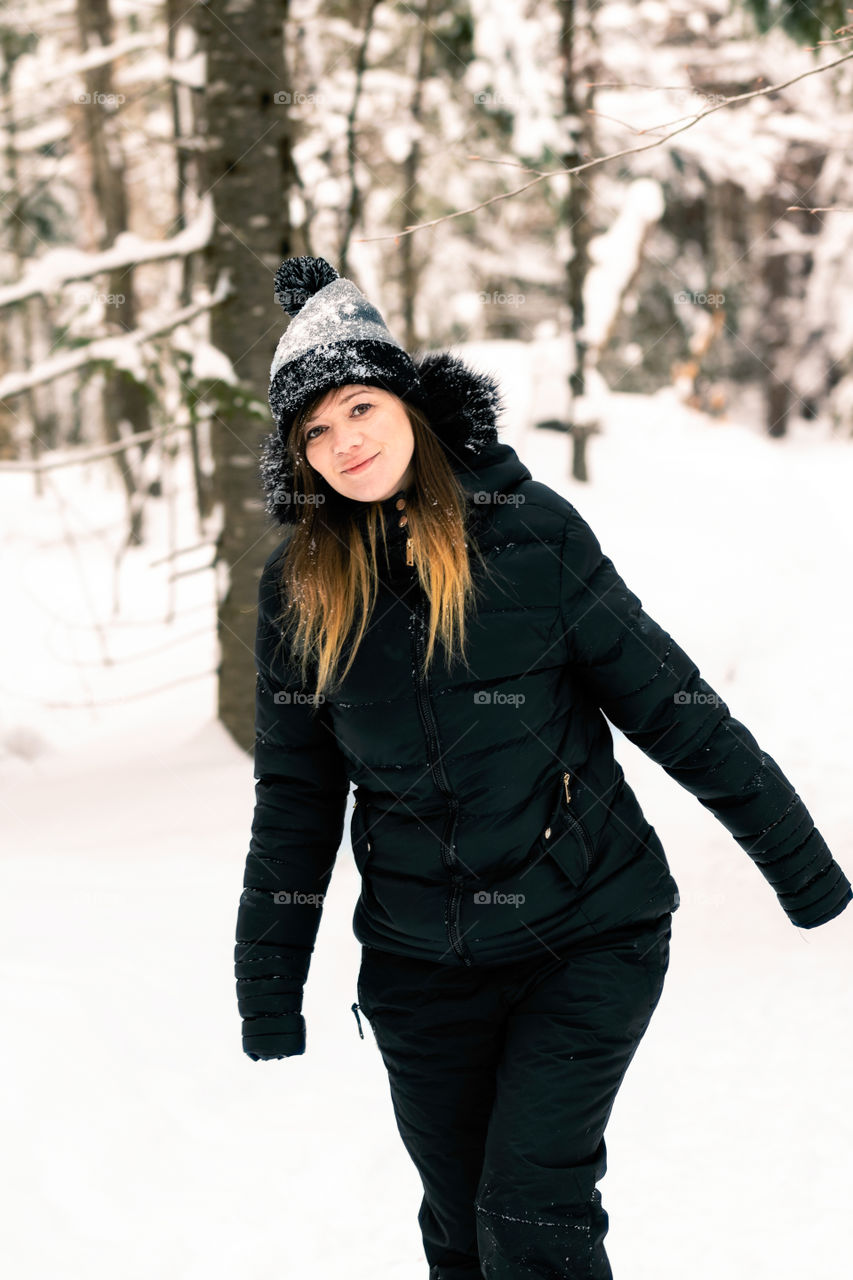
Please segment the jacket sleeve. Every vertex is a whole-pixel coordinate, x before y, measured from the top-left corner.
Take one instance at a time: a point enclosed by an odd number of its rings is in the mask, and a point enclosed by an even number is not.
[[[325,705],[301,689],[298,676],[275,651],[281,635],[274,622],[278,609],[279,548],[267,561],[261,574],[255,652],[256,668],[254,774],[256,780],[254,813],[236,926],[235,973],[244,1052],[254,1060],[300,1055],[305,1052],[305,1026],[302,1010],[303,990],[321,917],[323,902],[342,837],[349,782],[344,759],[336,742]]]
[[[825,923],[839,914],[853,897],[850,881],[833,858],[804,803],[773,758],[763,751],[748,729],[732,716],[727,705],[702,677],[695,663],[642,608],[641,600],[628,588],[585,521],[573,507],[567,521],[562,549],[561,596],[569,659],[609,720],[717,818],[762,872],[794,926],[809,928]]]

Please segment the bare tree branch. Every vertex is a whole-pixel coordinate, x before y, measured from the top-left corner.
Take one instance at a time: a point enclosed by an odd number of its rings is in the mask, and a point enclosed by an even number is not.
[[[811,213],[836,212],[853,213],[853,208],[847,208],[835,206],[829,207],[818,207],[812,208],[804,206],[787,206],[785,211],[803,211]]]
[[[95,340],[84,347],[75,349],[43,362],[26,371],[11,373],[0,379],[0,400],[7,399],[35,386],[44,384],[95,361],[119,362],[130,349],[145,341],[170,331],[200,314],[213,308],[234,292],[226,273],[222,273],[212,294],[174,313],[168,320],[141,327],[129,333]]]
[[[807,70],[785,81],[724,99],[707,107],[690,118],[687,123],[644,145],[628,148],[593,159],[570,168],[561,168],[540,174],[521,186],[506,192],[502,192],[475,205],[425,222],[416,224],[388,235],[359,238],[359,243],[369,243],[388,240],[398,242],[401,237],[477,211],[499,201],[516,196],[548,178],[576,174],[610,161],[660,146],[671,138],[691,128],[700,120],[711,113],[754,98],[777,92],[812,75],[821,74],[853,58],[853,52],[849,52],[831,62]],[[480,157],[468,156],[472,159]]]
[[[63,467],[86,463],[121,452],[139,443],[162,439],[189,428],[189,422],[162,428],[153,429],[147,432],[130,435],[119,441],[57,456],[58,451],[53,451],[50,457],[31,460],[0,460],[0,472],[12,472],[39,473]]]

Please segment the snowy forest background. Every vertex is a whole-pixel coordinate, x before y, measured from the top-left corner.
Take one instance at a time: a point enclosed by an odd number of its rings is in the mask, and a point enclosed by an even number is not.
[[[271,356],[285,323],[271,280],[282,257],[319,253],[362,288],[409,351],[450,348],[499,377],[507,407],[499,429],[535,474],[575,503],[633,588],[792,779],[848,876],[852,873],[849,768],[853,423],[853,24],[846,4],[725,0],[536,1],[316,4],[278,0],[10,0],[0,12],[0,492],[2,874],[6,1247],[17,1276],[247,1276],[274,1267],[301,1280],[336,1273],[411,1280],[425,1273],[416,1219],[422,1189],[397,1136],[380,1056],[352,1019],[359,949],[350,929],[358,872],[341,849],[306,990],[307,1056],[258,1066],[242,1056],[232,972],[233,932],[251,816],[255,613],[259,569],[279,539],[264,511],[257,473]],[[852,1048],[851,912],[814,931],[793,930],[761,877],[718,824],[615,730],[618,757],[664,843],[681,890],[666,991],[613,1110],[602,1194],[612,1222],[607,1247],[618,1280],[847,1276],[853,1128],[846,1085]]]

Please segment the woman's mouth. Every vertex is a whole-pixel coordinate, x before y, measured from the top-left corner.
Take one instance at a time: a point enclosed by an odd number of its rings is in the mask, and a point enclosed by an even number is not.
[[[343,473],[352,475],[355,474],[359,474],[368,468],[377,455],[374,455],[370,458],[369,458],[360,464],[349,469],[345,469]]]

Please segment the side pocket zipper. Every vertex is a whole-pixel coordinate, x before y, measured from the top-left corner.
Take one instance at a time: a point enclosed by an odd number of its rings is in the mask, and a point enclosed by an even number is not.
[[[582,841],[586,861],[585,874],[589,871],[593,857],[593,848],[588,834],[582,820],[577,816],[571,808],[570,773],[565,770],[560,781],[565,793],[565,810],[566,814],[574,826]],[[551,834],[549,828],[546,835]]]

